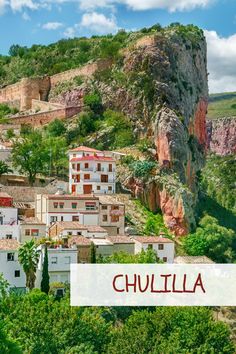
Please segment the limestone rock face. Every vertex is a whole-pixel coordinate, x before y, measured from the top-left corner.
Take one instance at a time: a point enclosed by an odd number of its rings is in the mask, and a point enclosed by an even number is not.
[[[207,121],[207,146],[209,151],[222,156],[233,154],[236,154],[236,117],[231,118],[229,117],[227,118],[223,118],[211,120]]]

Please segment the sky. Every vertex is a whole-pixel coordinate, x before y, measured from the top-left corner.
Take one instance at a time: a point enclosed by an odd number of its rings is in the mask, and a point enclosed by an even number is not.
[[[6,55],[12,43],[27,46],[35,44],[48,44],[63,38],[72,38],[97,34],[116,33],[119,29],[134,30],[160,23],[163,27],[173,22],[179,22],[185,24],[194,24],[204,29],[208,47],[209,88],[211,93],[236,91],[236,0],[0,0],[0,54]]]

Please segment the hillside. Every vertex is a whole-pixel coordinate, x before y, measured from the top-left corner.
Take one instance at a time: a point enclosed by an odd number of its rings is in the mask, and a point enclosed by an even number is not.
[[[227,93],[211,94],[209,97],[209,101],[207,118],[210,119],[214,119],[226,117],[236,117],[236,92],[231,92]]]

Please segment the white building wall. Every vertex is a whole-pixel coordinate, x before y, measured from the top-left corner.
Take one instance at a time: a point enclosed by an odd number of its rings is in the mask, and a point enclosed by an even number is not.
[[[13,225],[18,223],[18,210],[17,208],[5,207],[0,207],[0,225],[2,224],[6,225],[9,224]]]
[[[16,251],[7,251],[3,250],[5,251],[0,251],[0,273],[3,273],[3,277],[7,280],[10,285],[10,288],[15,288],[13,287],[20,288],[25,288],[26,286],[26,279],[25,274],[22,267],[19,263],[18,258],[18,252]],[[14,255],[14,260],[9,262],[7,257],[8,253],[13,253]],[[16,277],[15,275],[15,271],[20,271],[20,277]]]
[[[0,239],[4,239],[8,238],[14,239],[18,241],[20,241],[20,226],[18,225],[0,225]]]
[[[153,243],[152,242],[153,250],[155,250],[159,259],[162,260],[165,256],[167,259],[167,263],[173,263],[174,261],[174,256],[175,250],[174,243]],[[135,254],[140,253],[142,249],[145,251],[147,250],[150,244],[151,243],[141,243],[135,240]],[[159,245],[163,245],[163,250],[161,250],[159,249]]]
[[[57,218],[57,220],[53,222],[60,221],[73,221],[73,216],[77,216],[79,217],[79,221],[78,222],[83,225],[95,226],[99,224],[99,214],[97,213],[82,213],[82,214],[78,212],[65,213],[59,212],[61,213],[52,212],[54,213],[47,213],[46,216],[46,222],[47,226],[50,226],[52,221],[52,217]]]

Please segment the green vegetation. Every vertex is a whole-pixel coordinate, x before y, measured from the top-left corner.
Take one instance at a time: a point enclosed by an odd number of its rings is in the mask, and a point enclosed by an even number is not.
[[[26,275],[26,287],[30,290],[31,290],[35,287],[36,273],[38,263],[40,254],[34,242],[34,240],[32,240],[20,246],[18,257],[19,263],[21,264]]]
[[[205,308],[157,308],[153,307],[147,308],[121,308],[117,307],[111,308],[98,308],[94,307],[84,308],[71,307],[68,295],[60,300],[51,295],[47,295],[38,290],[34,290],[26,295],[10,295],[0,300],[0,349],[1,353],[19,354],[17,353],[48,354],[76,353],[81,354],[121,354],[141,353],[145,354],[154,353],[218,353],[233,354],[235,349],[230,337],[230,332],[228,326],[221,322],[214,320],[212,310]]]
[[[208,195],[219,203],[223,207],[236,213],[236,188],[235,184],[236,178],[236,159],[234,155],[225,157],[212,155],[207,158],[206,166],[204,168],[202,172],[202,186],[204,190]]]
[[[211,94],[210,97],[208,109],[208,118],[211,119],[217,118],[228,117],[236,116],[236,92],[231,92],[233,93]]]
[[[15,108],[12,108],[5,104],[0,104],[0,123],[3,124],[7,123],[8,121],[8,117],[9,115],[13,115],[17,113],[19,111]]]
[[[90,248],[90,263],[95,264],[97,262],[96,251],[96,247],[94,243],[92,241]]]
[[[149,161],[145,160],[143,161],[137,161],[133,162],[130,166],[131,170],[133,171],[134,177],[146,179],[148,179],[152,173],[157,167],[158,166],[156,162],[154,161]]]
[[[42,277],[41,286],[41,291],[47,294],[49,293],[50,286],[49,284],[50,278],[49,280],[48,263],[48,253],[47,246],[45,246],[44,258],[43,263]]]
[[[4,174],[8,174],[13,172],[11,168],[3,161],[0,160],[0,176]]]
[[[161,263],[158,258],[155,251],[154,250],[150,248],[145,251],[143,250],[138,254],[134,255],[123,252],[115,253],[112,255],[108,257],[101,257],[98,259],[98,263],[113,264],[134,264],[138,263],[143,264],[150,264]]]
[[[209,216],[204,216],[201,220],[197,229],[195,233],[190,235],[184,239],[184,248],[187,253],[192,256],[207,256],[213,260],[218,263],[227,263],[232,262],[235,258],[236,254],[235,253],[234,245],[236,242],[236,233],[232,230],[226,228],[219,225],[218,221],[214,218]]]

